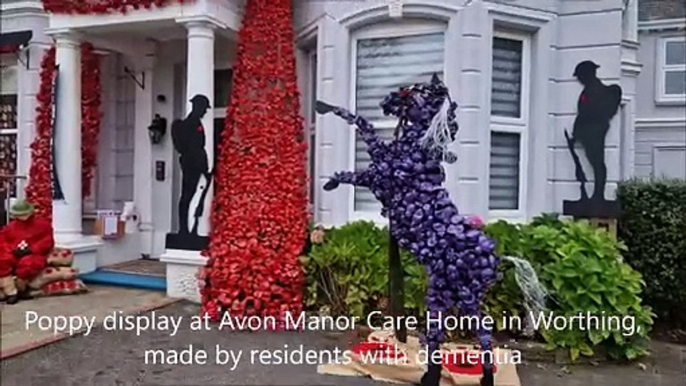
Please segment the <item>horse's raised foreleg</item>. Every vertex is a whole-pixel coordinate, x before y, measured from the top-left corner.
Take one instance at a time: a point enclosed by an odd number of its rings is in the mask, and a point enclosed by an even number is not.
[[[335,189],[341,184],[349,184],[355,186],[369,188],[371,184],[371,178],[370,174],[368,170],[361,170],[363,171],[353,172],[346,171],[344,172],[336,172],[323,187],[325,191],[330,191]]]
[[[368,120],[341,107],[331,105],[321,101],[317,101],[315,107],[318,114],[322,114],[333,113],[343,119],[349,124],[357,126],[357,132],[363,139],[368,148],[368,152],[372,159],[376,159],[379,152],[376,150],[381,149],[383,142],[378,136],[373,125]]]

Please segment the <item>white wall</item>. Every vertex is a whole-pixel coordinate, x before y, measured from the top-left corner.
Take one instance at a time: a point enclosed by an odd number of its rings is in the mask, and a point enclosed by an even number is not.
[[[571,130],[581,86],[572,76],[575,65],[584,60],[592,60],[601,65],[598,76],[608,84],[620,83],[622,16],[620,0],[602,0],[594,2],[522,1],[505,4],[475,1],[462,10],[462,1],[408,1],[404,5],[406,19],[432,21],[446,27],[445,80],[461,107],[459,114],[460,131],[456,150],[460,156],[457,165],[447,166],[448,179],[446,186],[462,212],[488,215],[488,178],[490,107],[490,48],[494,24],[511,27],[531,36],[531,71],[529,117],[525,138],[524,197],[523,212],[512,214],[522,220],[545,211],[561,211],[563,199],[578,200],[579,189],[574,177],[574,165],[564,139],[564,128]],[[378,2],[302,2],[295,12],[295,30],[303,35],[315,33],[317,37],[318,65],[318,99],[350,108],[351,78],[351,36],[357,28],[386,21],[399,22],[389,19],[387,6]],[[324,116],[317,119],[318,177],[321,185],[336,171],[353,169],[350,129],[342,120],[332,116]],[[351,187],[345,186],[331,192],[318,192],[317,207],[318,219],[325,224],[336,225],[353,219]],[[607,137],[606,161],[608,168],[607,196],[611,198],[619,177],[620,163],[620,120],[617,116]],[[623,88],[633,88],[628,84],[622,84]]]

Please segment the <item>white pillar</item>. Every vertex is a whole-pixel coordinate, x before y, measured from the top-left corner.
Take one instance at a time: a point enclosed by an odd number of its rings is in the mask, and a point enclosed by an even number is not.
[[[205,95],[209,100],[211,106],[202,120],[205,134],[205,147],[208,158],[209,169],[214,170],[214,116],[213,112],[214,104],[214,27],[211,23],[203,21],[192,21],[185,24],[188,31],[187,85],[187,100],[198,94]],[[210,231],[210,216],[213,186],[209,191],[204,202],[204,209],[203,214],[199,221],[198,236],[208,236]],[[191,204],[191,210],[189,210],[189,227],[193,227],[193,219],[194,209],[207,182],[203,177],[200,181],[197,192]],[[187,101],[187,112],[191,112],[191,103]]]
[[[624,20],[623,27],[623,40],[634,42],[638,42],[638,0],[626,0],[625,7],[623,15]]]
[[[140,233],[140,249],[142,255],[151,256],[153,247],[153,232],[154,228],[152,212],[153,200],[153,188],[154,168],[152,156],[152,145],[149,137],[148,128],[154,116],[153,106],[153,81],[155,61],[154,47],[148,47],[148,53],[145,57],[137,58],[134,64],[136,69],[134,73],[137,79],[142,85],[135,84],[134,155],[134,202],[140,217],[139,229]],[[132,78],[126,80],[133,82]]]
[[[82,194],[81,161],[81,80],[80,43],[76,37],[70,34],[59,34],[55,36],[56,42],[56,62],[59,67],[58,74],[56,98],[55,143],[55,162],[59,180],[65,200],[53,200],[53,223],[56,241],[60,243],[66,243],[79,239],[82,231]]]

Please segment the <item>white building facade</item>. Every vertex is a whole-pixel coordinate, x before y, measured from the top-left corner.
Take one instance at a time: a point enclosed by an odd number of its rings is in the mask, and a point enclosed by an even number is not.
[[[643,177],[659,177],[686,178],[686,5],[683,1],[673,0],[642,0],[640,4],[639,25],[639,60],[643,65],[643,70],[638,79],[638,107],[636,124],[635,165],[635,175]]]
[[[607,197],[612,198],[618,181],[633,176],[636,151],[637,76],[642,72],[638,57],[637,0],[561,1],[521,0],[504,3],[478,0],[332,1],[294,1],[294,6],[298,72],[309,144],[310,195],[315,222],[336,226],[359,218],[380,221],[379,208],[368,191],[345,186],[328,193],[321,188],[335,171],[356,169],[369,161],[352,128],[333,116],[315,116],[313,109],[315,99],[347,107],[369,118],[387,137],[395,123],[382,116],[378,104],[386,94],[399,86],[428,80],[435,71],[445,81],[458,105],[459,133],[453,149],[460,157],[456,164],[446,165],[448,190],[461,211],[491,219],[527,220],[543,212],[562,212],[562,200],[576,200],[579,191],[563,130],[571,130],[581,86],[572,75],[577,64],[588,59],[600,65],[597,76],[607,84],[620,84],[625,95],[606,140]],[[78,127],[79,87],[66,88],[64,84],[78,84],[78,42],[89,41],[102,55],[103,117],[94,194],[85,201],[56,208],[55,230],[64,243],[81,247],[85,271],[145,255],[156,259],[165,255],[165,236],[176,229],[176,205],[179,194],[179,171],[169,133],[160,144],[150,143],[148,127],[156,113],[170,122],[187,114],[189,97],[199,93],[209,96],[213,108],[204,119],[204,127],[220,130],[231,90],[231,76],[244,2],[229,0],[199,0],[160,8],[108,15],[40,15],[32,43],[30,77],[20,78],[24,101],[35,95],[41,51],[55,40],[60,67],[58,133]],[[138,231],[114,242],[92,239],[89,222],[97,209],[121,209],[126,202],[134,202],[140,217]],[[204,261],[196,256],[169,259],[174,278],[167,277],[171,294],[188,297],[196,296],[192,272]],[[20,116],[19,174],[28,172],[34,100]],[[76,155],[58,166],[69,191],[80,191],[80,177],[73,168],[77,161]],[[61,153],[77,147],[75,142],[56,150]]]

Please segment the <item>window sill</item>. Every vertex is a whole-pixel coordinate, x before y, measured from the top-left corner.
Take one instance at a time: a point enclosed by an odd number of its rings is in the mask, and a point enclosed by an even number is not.
[[[655,104],[659,106],[682,106],[686,105],[686,96],[680,97],[666,97],[662,96],[664,97],[659,97],[655,99]]]

